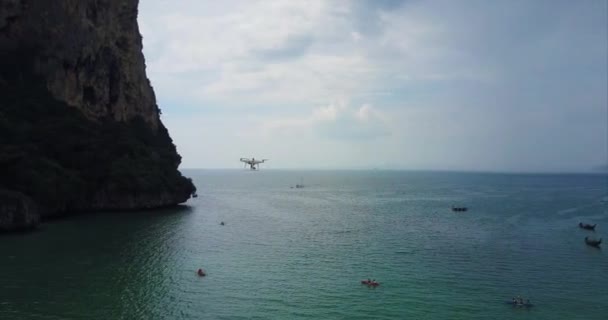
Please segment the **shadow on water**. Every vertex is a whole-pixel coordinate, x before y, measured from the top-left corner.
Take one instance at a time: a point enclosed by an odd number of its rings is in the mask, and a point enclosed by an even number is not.
[[[144,211],[120,212],[108,212],[80,215],[44,223],[35,232],[5,234],[0,242],[0,251],[3,255],[0,265],[0,274],[12,276],[0,278],[0,304],[0,314],[12,314],[17,318],[31,318],[42,314],[51,318],[55,315],[62,317],[68,315],[75,318],[141,318],[146,316],[140,312],[154,310],[155,306],[148,304],[160,298],[150,296],[162,294],[174,276],[167,273],[174,258],[172,252],[178,251],[171,247],[180,245],[179,225],[191,216],[193,209],[185,204],[181,206]],[[91,306],[88,311],[79,306]]]
[[[126,211],[122,211],[118,210],[114,211],[109,211],[87,212],[73,213],[57,216],[51,216],[43,217],[40,224],[34,227],[0,232],[0,237],[23,236],[38,232],[42,232],[46,230],[45,226],[54,224],[55,223],[64,222],[72,220],[79,220],[91,218],[95,219],[95,216],[106,216],[119,215],[122,219],[126,215],[131,215],[136,216],[140,215],[153,216],[151,217],[158,216],[176,214],[190,214],[194,212],[194,208],[188,205],[180,204],[180,205],[142,210],[142,209]]]
[[[1,231],[0,234],[0,239],[10,237],[28,236],[37,232],[40,232],[41,230],[40,226],[36,226],[36,227],[25,228],[21,229],[6,231]]]

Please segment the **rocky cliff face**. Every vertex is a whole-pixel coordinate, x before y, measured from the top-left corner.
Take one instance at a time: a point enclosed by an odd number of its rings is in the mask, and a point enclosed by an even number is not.
[[[110,0],[61,0],[47,1],[25,0],[0,0],[0,51],[13,51],[22,47],[29,47],[36,51],[33,63],[37,73],[45,78],[47,88],[54,97],[79,110],[90,119],[110,117],[118,121],[124,121],[137,117],[141,117],[154,128],[158,125],[158,111],[153,90],[146,76],[144,58],[142,52],[142,40],[137,23],[137,0],[114,1]]]
[[[22,193],[35,201],[42,216],[80,211],[115,209],[119,210],[157,207],[177,204],[186,201],[195,191],[192,182],[176,171],[181,159],[160,119],[154,93],[146,76],[141,37],[137,23],[138,0],[0,0],[0,187]]]
[[[36,206],[32,200],[20,193],[3,190],[0,189],[0,231],[25,230],[36,226],[39,222],[40,218],[38,214]]]

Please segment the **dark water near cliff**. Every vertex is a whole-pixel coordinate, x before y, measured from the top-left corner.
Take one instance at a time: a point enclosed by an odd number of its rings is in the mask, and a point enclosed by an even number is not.
[[[606,319],[608,312],[608,241],[603,251],[585,246],[583,238],[594,233],[578,229],[578,221],[599,223],[594,236],[608,238],[607,176],[594,175],[515,175],[447,173],[291,171],[188,171],[198,187],[200,196],[181,209],[143,213],[86,215],[45,224],[38,233],[0,236],[0,319],[426,319]],[[513,308],[502,302],[519,293],[537,305],[529,310]],[[383,283],[373,290],[359,284],[359,280],[370,277]],[[470,206],[469,213],[453,213],[449,209],[452,204]],[[209,277],[198,278],[194,271],[203,266]],[[289,189],[303,178],[305,189]]]

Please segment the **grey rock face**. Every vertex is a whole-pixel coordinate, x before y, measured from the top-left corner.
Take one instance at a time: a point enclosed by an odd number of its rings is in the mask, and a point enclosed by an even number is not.
[[[22,47],[29,47],[36,51],[35,66],[36,72],[45,78],[48,89],[54,97],[78,109],[90,119],[96,119],[108,117],[120,121],[127,121],[137,116],[142,118],[153,127],[158,126],[159,120],[155,96],[145,73],[145,64],[142,52],[142,41],[137,22],[137,0],[54,0],[50,1],[0,0],[0,51],[10,51]]]
[[[116,210],[132,210],[170,206],[187,201],[197,188],[177,170],[181,159],[166,129],[160,120],[154,93],[145,72],[145,64],[137,21],[138,0],[0,0],[0,189],[12,191],[9,204],[2,208],[1,224],[8,227],[36,225],[38,213],[43,217],[85,211]],[[24,197],[20,205],[15,201],[17,193]]]
[[[13,192],[5,190],[0,190],[0,231],[10,231],[31,229],[37,226],[41,220],[35,204],[30,198],[18,192]]]

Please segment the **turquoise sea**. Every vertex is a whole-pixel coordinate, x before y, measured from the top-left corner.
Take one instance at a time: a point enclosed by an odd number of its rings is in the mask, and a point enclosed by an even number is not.
[[[604,175],[548,175],[378,171],[184,170],[196,183],[199,196],[180,208],[143,212],[90,214],[44,223],[38,232],[0,236],[0,319],[496,319],[608,319],[608,177]],[[536,305],[531,308],[515,308],[504,303],[519,294]],[[606,238],[605,250],[584,245],[585,235]],[[596,233],[577,228],[578,221],[598,223]],[[382,284],[375,289],[360,284],[360,279],[374,278]],[[452,205],[468,205],[469,211],[458,214],[450,210]],[[200,279],[194,272],[202,267],[209,276]],[[304,189],[289,188],[303,180]]]

